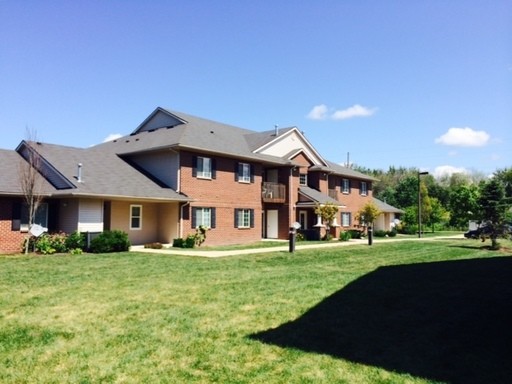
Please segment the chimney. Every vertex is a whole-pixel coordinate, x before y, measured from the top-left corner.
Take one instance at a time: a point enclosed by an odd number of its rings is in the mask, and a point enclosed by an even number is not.
[[[82,182],[82,163],[78,163],[77,176],[77,180],[78,182]]]
[[[276,136],[277,138],[278,134],[278,126],[276,123],[274,126],[275,131],[274,136]]]

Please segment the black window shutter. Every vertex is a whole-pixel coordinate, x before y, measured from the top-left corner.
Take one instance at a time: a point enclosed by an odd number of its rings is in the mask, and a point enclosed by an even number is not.
[[[216,208],[211,208],[211,228],[215,228],[216,226]]]
[[[239,225],[238,220],[239,213],[239,209],[235,209],[234,212],[234,227],[237,228],[238,228]]]
[[[192,214],[191,225],[192,228],[196,228],[196,213],[197,209],[196,207],[192,207],[191,210],[192,210]]]
[[[212,179],[216,179],[216,159],[213,159],[212,157],[211,162],[211,169]]]
[[[348,225],[351,226],[352,224],[352,214],[350,213],[348,213],[348,218],[349,218],[348,222],[349,221]]]
[[[13,202],[12,209],[12,215],[11,230],[14,231],[19,231],[21,228],[21,203],[17,202]]]
[[[236,162],[235,161],[234,172],[234,179],[237,183],[239,181],[240,165],[240,163]]]
[[[250,209],[250,227],[253,228],[254,228],[255,225],[254,220],[255,222],[254,217],[254,209]]]
[[[251,164],[250,167],[250,182],[253,183],[254,183],[254,165]]]
[[[350,179],[348,179],[348,188],[349,186],[348,191],[350,195],[351,192],[351,184],[352,184]]]
[[[192,161],[192,176],[195,177],[197,176],[197,156],[193,156]]]

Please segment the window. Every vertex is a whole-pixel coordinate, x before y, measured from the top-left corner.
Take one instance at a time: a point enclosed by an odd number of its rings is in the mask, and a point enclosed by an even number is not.
[[[130,229],[133,230],[140,230],[142,227],[142,205],[131,205],[130,208]]]
[[[367,196],[367,183],[365,182],[361,182],[360,185],[360,194],[364,196]]]
[[[251,165],[246,163],[237,163],[237,170],[235,172],[236,177],[236,181],[247,183],[253,182],[253,174]]]
[[[252,209],[235,209],[235,227],[238,228],[253,228],[254,226],[254,210]]]
[[[198,228],[199,226],[203,226],[209,228],[215,228],[215,208],[207,207],[192,207],[192,228]]]
[[[302,172],[299,176],[299,184],[303,186],[307,186],[307,174],[302,174]]]
[[[33,224],[37,224],[45,228],[49,227],[48,226],[48,203],[41,203],[36,211]],[[21,213],[20,222],[20,230],[24,232],[29,231],[29,208],[27,204],[22,204],[20,208],[21,210],[20,215]]]
[[[341,216],[342,220],[342,226],[345,227],[349,227],[351,224],[351,213],[349,212],[342,212]]]
[[[343,194],[349,194],[350,192],[350,180],[348,179],[342,179],[341,189]]]
[[[210,158],[204,157],[197,157],[197,177],[202,178],[206,178],[211,179],[212,177],[212,163]]]

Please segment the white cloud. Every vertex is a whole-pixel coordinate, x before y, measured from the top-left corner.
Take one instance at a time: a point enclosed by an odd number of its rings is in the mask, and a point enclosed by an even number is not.
[[[316,120],[323,120],[327,118],[327,114],[328,110],[327,106],[325,104],[321,104],[321,105],[314,106],[307,116],[309,119]]]
[[[375,108],[371,108],[365,107],[357,104],[343,110],[337,110],[332,114],[331,118],[335,120],[343,120],[352,118],[357,117],[365,117],[370,116],[374,114],[376,110]]]
[[[477,131],[472,129],[468,127],[460,128],[453,127],[448,129],[448,131],[440,137],[436,138],[435,142],[439,144],[447,145],[451,146],[472,147],[477,147],[484,146],[489,142],[490,136],[487,132],[483,131]]]
[[[458,167],[447,165],[442,165],[444,166],[439,166],[435,168],[433,172],[433,176],[437,178],[444,176],[450,176],[453,174],[457,173],[468,174],[468,170],[462,167]]]
[[[352,118],[357,117],[365,117],[373,115],[376,112],[376,108],[370,108],[356,104],[350,107],[343,110],[336,110],[330,114],[329,110],[333,108],[328,108],[325,104],[321,104],[313,107],[313,109],[308,113],[307,118],[314,120],[324,120],[328,119],[335,120],[343,120]]]
[[[102,141],[105,142],[112,141],[121,137],[123,136],[120,134],[110,134]]]

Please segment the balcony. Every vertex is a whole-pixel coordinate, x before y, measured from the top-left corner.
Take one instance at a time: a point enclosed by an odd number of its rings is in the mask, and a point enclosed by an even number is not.
[[[265,203],[285,203],[286,199],[286,186],[283,184],[274,183],[270,182],[264,182],[262,185],[262,201]]]
[[[333,199],[338,200],[338,191],[335,189],[329,189],[328,192],[328,196],[332,198]]]

